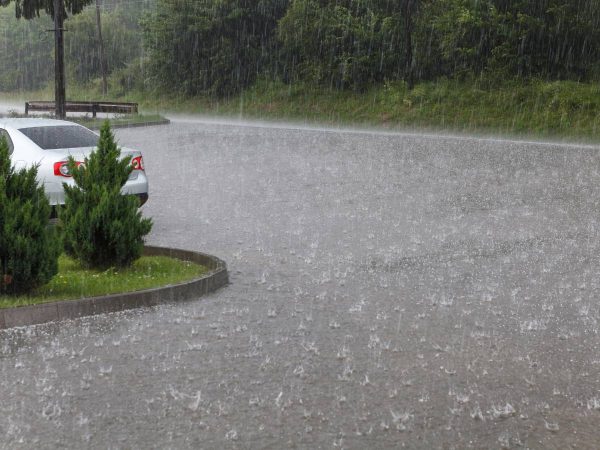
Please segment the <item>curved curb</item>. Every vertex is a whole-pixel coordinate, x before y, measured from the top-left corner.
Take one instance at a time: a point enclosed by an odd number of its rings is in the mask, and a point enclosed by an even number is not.
[[[191,261],[208,267],[209,271],[200,277],[187,282],[139,291],[105,296],[53,302],[12,308],[0,309],[0,329],[31,325],[101,314],[186,300],[200,297],[216,290],[228,283],[228,274],[225,262],[211,255],[198,252],[151,246],[145,246],[143,255],[152,256],[166,256],[187,261]]]
[[[144,122],[140,122],[122,123],[111,124],[111,129],[124,128],[134,128],[152,126],[167,125],[171,123],[170,119],[165,118],[163,119],[157,120]],[[99,131],[100,127],[93,126],[88,128]]]

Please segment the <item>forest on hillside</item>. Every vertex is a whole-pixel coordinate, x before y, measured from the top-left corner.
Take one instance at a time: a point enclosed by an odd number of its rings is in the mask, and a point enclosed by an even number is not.
[[[404,81],[409,87],[424,80],[484,78],[489,80],[526,79],[592,81],[600,79],[600,2],[590,0],[298,0],[103,0],[102,19],[112,92],[168,90],[185,96],[206,95],[221,97],[235,94],[260,80],[273,80],[289,84],[301,82],[336,90],[362,91],[375,84]],[[46,30],[53,27],[47,15],[31,20],[15,19],[14,4],[0,9],[0,91],[33,90],[42,88],[53,81],[53,38]],[[66,23],[67,82],[84,86],[97,84],[101,74],[95,19],[95,8],[93,4],[80,14],[70,17]]]

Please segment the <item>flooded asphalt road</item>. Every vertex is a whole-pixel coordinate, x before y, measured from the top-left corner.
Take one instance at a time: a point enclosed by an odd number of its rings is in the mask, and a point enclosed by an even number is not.
[[[600,156],[597,148],[426,136],[344,132],[179,121],[168,126],[117,131],[121,145],[143,150],[152,193],[144,212],[155,220],[149,243],[211,252],[229,263],[231,285],[212,295],[187,303],[0,332],[0,433],[3,448],[446,448],[597,448],[600,437],[600,344],[599,328],[600,270]]]

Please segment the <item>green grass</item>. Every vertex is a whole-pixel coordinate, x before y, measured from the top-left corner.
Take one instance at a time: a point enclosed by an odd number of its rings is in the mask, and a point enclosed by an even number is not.
[[[520,80],[496,80],[476,79],[464,81],[442,79],[438,81],[419,83],[410,91],[402,81],[377,85],[363,92],[339,91],[302,83],[287,85],[280,82],[260,81],[242,93],[225,99],[202,97],[192,98],[161,93],[130,92],[125,95],[109,97],[114,100],[138,102],[142,111],[151,113],[170,112],[206,114],[247,119],[263,119],[331,125],[372,126],[390,129],[413,129],[502,135],[600,142],[600,84],[568,81]],[[52,98],[52,92],[45,90],[38,93],[20,94],[20,98]],[[69,97],[84,95],[86,91],[76,88]],[[14,100],[16,94],[0,95],[0,99]],[[87,96],[95,97],[93,91],[87,91]]]
[[[281,119],[334,125],[373,126],[391,129],[423,129],[443,131],[573,139],[600,141],[600,85],[565,81],[547,82],[535,80],[506,82],[500,85],[491,85],[484,83],[441,80],[437,82],[420,83],[409,91],[403,82],[375,86],[365,92],[343,92],[304,85],[286,85],[275,83],[259,83],[239,96],[225,101],[198,99],[196,112],[220,114],[248,118]],[[187,100],[180,104],[164,105],[165,109],[187,107],[191,102]]]
[[[197,264],[163,256],[145,256],[136,261],[131,268],[118,270],[113,268],[105,271],[85,270],[74,260],[63,255],[59,259],[59,272],[48,284],[29,295],[16,297],[0,296],[0,308],[5,308],[57,301],[90,297],[147,289],[187,281],[199,276],[207,271],[206,267]]]

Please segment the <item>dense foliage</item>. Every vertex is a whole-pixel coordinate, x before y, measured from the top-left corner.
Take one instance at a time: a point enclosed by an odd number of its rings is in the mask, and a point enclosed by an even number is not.
[[[17,18],[22,18],[31,19],[40,16],[40,12],[44,12],[50,16],[54,15],[54,0],[0,0],[0,6],[8,6],[12,1],[15,5],[15,13]],[[91,3],[94,0],[63,0],[64,10],[61,12],[65,18],[68,14],[77,14],[82,11],[84,7]]]
[[[63,231],[65,251],[69,255],[78,260],[86,267],[105,269],[111,267],[127,267],[141,256],[145,236],[151,231],[152,223],[150,219],[143,218],[139,209],[139,201],[136,197],[122,195],[121,191],[132,170],[130,157],[121,158],[121,154],[107,121],[102,128],[98,147],[85,161],[84,165],[76,167],[74,159],[70,158],[70,168],[75,182],[74,186],[65,185],[65,205],[60,214],[61,226]]]
[[[55,231],[48,226],[50,215],[50,207],[43,188],[36,180],[37,167],[16,171],[11,164],[8,145],[4,137],[0,137],[0,293],[19,294],[32,290],[48,282],[57,272],[58,257],[61,250],[60,241]]]
[[[306,81],[338,89],[360,89],[378,82],[400,80],[430,80],[443,76],[538,77],[553,79],[587,80],[597,77],[600,52],[600,3],[590,0],[543,0],[535,2],[520,0],[302,0],[249,2],[242,0],[210,0],[202,2],[187,0],[159,0],[159,10],[145,21],[145,39],[151,62],[150,72],[158,85],[189,94],[202,92],[230,93],[246,86],[256,77],[279,78],[286,82]]]
[[[102,14],[102,26],[105,31],[103,37],[109,74],[117,74],[129,65],[134,65],[136,60],[142,55],[142,42],[138,22],[141,16],[139,10],[133,12],[130,6],[125,5],[106,11]],[[69,79],[80,84],[88,82],[101,76],[100,54],[98,50],[98,38],[96,24],[96,13],[92,7],[69,20],[67,24],[69,32],[65,35],[65,50]]]
[[[600,52],[600,3],[590,0],[542,0],[533,2],[522,0],[439,0],[429,3],[419,21],[422,32],[421,41],[429,34],[432,53],[423,57],[423,65],[429,67],[431,75],[465,73],[497,72],[501,76],[537,76],[562,79],[567,78],[579,80],[597,77]]]
[[[7,91],[23,89],[36,89],[46,84],[53,76],[54,71],[53,54],[53,42],[50,35],[43,30],[52,28],[51,20],[45,17],[32,21],[14,19],[14,12],[11,8],[0,9],[0,61],[0,91]]]
[[[156,86],[189,94],[207,92],[221,95],[236,91],[250,84],[258,74],[269,70],[277,50],[274,38],[278,20],[286,10],[287,0],[217,0],[211,1],[179,0],[161,0],[155,13],[148,16],[142,23],[144,31],[144,41],[149,53],[148,64]]]
[[[384,11],[371,8],[364,2],[320,2],[316,0],[299,0],[293,2],[279,26],[279,36],[281,43],[282,53],[287,64],[284,75],[288,79],[303,79],[338,88],[351,87],[361,87],[374,82],[396,77],[401,74],[401,59],[396,52],[381,51],[386,48],[400,49],[399,20],[398,14],[388,14]]]
[[[139,0],[135,2],[113,0],[110,7],[103,8],[103,19],[111,32],[106,33],[109,69],[115,71],[113,81],[121,90],[154,88],[188,95],[205,94],[224,96],[240,91],[260,78],[293,83],[300,81],[332,88],[361,90],[373,84],[403,80],[409,83],[446,78],[484,77],[488,79],[525,78],[585,81],[598,80],[600,72],[600,2],[588,0],[312,0]],[[0,58],[9,63],[0,66],[0,90],[37,88],[50,78],[52,47],[45,31],[48,27],[43,18],[26,25],[1,15],[0,20]],[[67,61],[70,78],[84,84],[99,77],[93,8],[68,20]],[[84,0],[73,0],[69,5],[83,5]],[[43,5],[46,0],[29,0]]]

